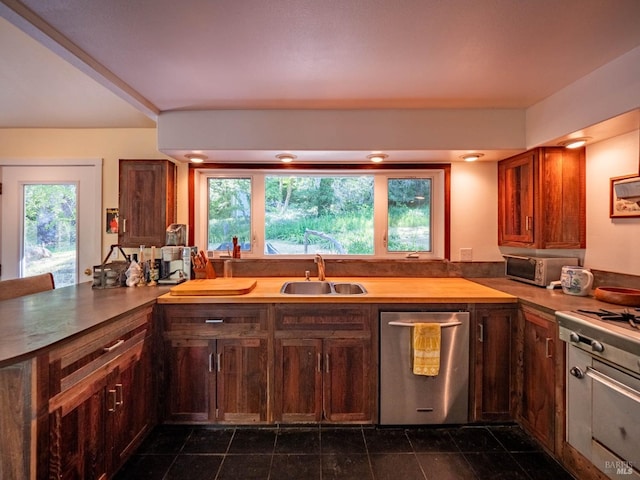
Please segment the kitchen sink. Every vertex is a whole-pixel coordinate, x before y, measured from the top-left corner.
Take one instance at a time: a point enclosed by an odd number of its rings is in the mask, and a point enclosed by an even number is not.
[[[283,294],[304,295],[350,295],[367,294],[366,289],[359,283],[338,282],[316,281],[295,281],[291,282],[285,282],[279,292]]]
[[[363,294],[367,293],[365,288],[361,284],[357,283],[332,283],[333,288],[336,294],[345,294],[350,295]]]
[[[332,293],[331,283],[323,281],[319,282],[303,281],[296,281],[294,282],[285,282],[282,287],[280,293],[287,294],[319,295]]]

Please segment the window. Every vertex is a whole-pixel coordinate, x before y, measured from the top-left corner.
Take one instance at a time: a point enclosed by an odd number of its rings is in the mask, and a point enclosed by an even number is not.
[[[247,251],[251,250],[251,209],[252,187],[251,178],[229,178],[207,177],[207,250],[218,250],[231,251],[232,237],[237,237],[242,250]]]
[[[387,210],[388,252],[420,251],[425,252],[431,252],[431,213],[432,207],[431,200],[432,178],[389,178],[388,182],[387,197]]]
[[[403,258],[417,252],[421,258],[444,258],[445,173],[443,169],[407,171],[353,171],[343,172],[274,170],[250,171],[209,170],[196,168],[194,188],[195,207],[194,218],[196,244],[206,244],[208,250],[229,251],[233,236],[237,237],[244,257],[274,258],[309,255],[320,253],[327,255]]]
[[[325,253],[345,255],[374,255],[373,207],[374,191],[374,179],[373,175],[341,176],[309,175],[266,175],[265,180],[265,255],[284,254],[306,254]]]

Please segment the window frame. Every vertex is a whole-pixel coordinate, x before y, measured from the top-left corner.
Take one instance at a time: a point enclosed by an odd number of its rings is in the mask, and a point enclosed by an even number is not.
[[[251,177],[252,191],[252,219],[251,252],[242,252],[243,258],[270,259],[304,259],[313,255],[293,254],[264,255],[264,201],[265,175],[310,175],[329,176],[374,175],[374,253],[370,255],[325,255],[329,258],[352,259],[404,259],[408,257],[408,252],[388,252],[385,245],[388,221],[387,212],[387,183],[389,178],[417,178],[434,177],[432,195],[432,223],[435,233],[432,237],[432,252],[418,252],[419,259],[440,260],[450,260],[450,186],[451,164],[403,164],[395,165],[391,168],[373,168],[369,165],[347,165],[335,166],[310,164],[297,166],[285,166],[266,164],[221,164],[205,163],[197,165],[189,164],[189,243],[193,245],[207,245],[207,222],[198,221],[207,211],[207,203],[206,178],[212,175],[221,178],[244,178]],[[384,215],[377,214],[383,208]]]

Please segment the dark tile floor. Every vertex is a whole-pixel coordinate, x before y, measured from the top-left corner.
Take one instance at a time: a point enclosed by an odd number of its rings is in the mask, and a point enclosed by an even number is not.
[[[431,428],[391,428],[318,426],[314,427],[233,428],[165,425],[157,427],[137,452],[118,474],[117,480],[133,479],[194,480],[252,479],[285,480],[291,479],[418,480],[478,479],[569,480],[573,478],[516,425]]]

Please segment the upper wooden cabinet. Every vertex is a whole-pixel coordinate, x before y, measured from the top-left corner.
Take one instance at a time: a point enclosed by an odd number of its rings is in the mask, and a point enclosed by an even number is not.
[[[586,229],[585,148],[573,150],[559,147],[545,147],[532,150],[511,158],[498,162],[498,195],[499,199],[498,228],[498,245],[545,249],[558,249],[585,248]]]
[[[119,167],[119,222],[118,243],[124,247],[155,246],[164,246],[167,226],[175,222],[176,216],[176,169],[174,164],[167,160],[120,160]]]

